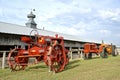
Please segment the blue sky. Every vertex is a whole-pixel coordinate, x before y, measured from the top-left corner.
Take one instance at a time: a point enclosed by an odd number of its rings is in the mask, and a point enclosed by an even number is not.
[[[26,16],[29,12],[30,14],[31,9],[35,9],[36,11],[33,13],[36,14],[36,18],[35,20],[37,24],[37,27],[40,28],[45,27],[46,30],[54,31],[77,36],[81,38],[83,40],[93,41],[100,42],[103,40],[107,43],[112,43],[117,45],[120,46],[120,5],[120,0],[0,0],[0,21],[17,24],[21,25],[25,25],[25,24],[27,21],[28,20]]]

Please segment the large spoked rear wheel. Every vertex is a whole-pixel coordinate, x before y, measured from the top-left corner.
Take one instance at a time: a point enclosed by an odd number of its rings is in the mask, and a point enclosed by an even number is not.
[[[92,53],[89,53],[88,55],[88,59],[92,59]]]
[[[66,63],[66,55],[64,49],[61,45],[55,45],[52,49],[52,53],[51,54],[53,55],[51,55],[53,58],[51,62],[51,67],[52,71],[59,72],[63,70],[64,70]]]
[[[103,58],[107,58],[108,56],[108,54],[106,50],[106,48],[105,46],[100,54],[101,57]]]
[[[24,70],[27,65],[26,61],[27,63],[28,59],[29,58],[18,58],[18,51],[23,50],[19,48],[14,48],[16,49],[11,50],[9,54],[8,55],[7,62],[9,66],[9,67],[11,70],[12,71]],[[18,63],[18,59],[23,61],[23,59],[24,59],[25,63],[23,64],[22,65],[19,61]]]
[[[113,46],[112,44],[112,53],[111,51],[112,56],[117,56],[116,46]]]

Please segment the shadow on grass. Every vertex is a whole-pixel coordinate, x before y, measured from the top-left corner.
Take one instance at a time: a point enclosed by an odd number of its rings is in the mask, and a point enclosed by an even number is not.
[[[47,66],[45,65],[37,65],[39,64],[31,66],[30,65],[29,69],[36,69],[43,68],[47,68]]]
[[[77,63],[81,61],[79,60],[72,60],[74,61],[70,61],[69,64],[72,64],[70,65]]]
[[[83,59],[85,60],[89,60],[98,59],[102,57],[93,57],[88,59]]]
[[[33,70],[40,70],[41,71],[42,69],[42,72],[47,71],[44,69],[49,69],[47,68],[49,67],[44,64],[35,64],[37,65],[32,65],[27,68],[26,71]],[[67,64],[64,70],[64,71],[67,70],[72,69],[78,66],[79,66],[80,60],[73,60],[75,61],[70,61],[69,64]]]
[[[92,59],[99,59],[101,57],[92,57]]]
[[[39,64],[35,64],[37,65],[31,65],[24,70],[27,71],[35,71],[46,72],[46,71],[48,68],[46,65],[42,64],[43,65]]]
[[[73,60],[75,61],[70,61],[69,64],[65,67],[65,71],[66,70],[72,69],[79,66],[80,64],[79,65],[80,61],[81,60]]]

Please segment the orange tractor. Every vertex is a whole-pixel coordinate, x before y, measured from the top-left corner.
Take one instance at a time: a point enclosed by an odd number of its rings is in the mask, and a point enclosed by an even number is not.
[[[57,34],[55,37],[46,36],[42,36],[38,35],[38,34],[37,30],[32,30],[31,33],[33,33],[33,31],[37,33],[34,33],[34,36],[30,36],[30,37],[25,36],[21,37],[21,41],[22,41],[28,44],[28,48],[26,49],[20,48],[16,48],[10,51],[10,53],[8,55],[7,61],[10,69],[13,71],[19,70],[23,70],[28,66],[29,58],[33,58],[37,59],[35,61],[36,64],[39,61],[44,61],[47,66],[48,66],[49,70],[50,71],[59,72],[63,70],[64,70],[65,67],[69,60],[68,56],[67,55],[68,51],[64,48],[64,42],[63,37],[59,37]]]
[[[87,43],[85,44],[84,45],[84,58],[87,59],[92,58],[92,53],[97,54],[95,55],[100,55],[100,57],[105,58],[109,57],[108,56],[108,54],[111,54],[112,56],[116,56],[115,51],[115,46],[111,44],[111,45],[106,44],[102,43],[99,47],[94,43]]]

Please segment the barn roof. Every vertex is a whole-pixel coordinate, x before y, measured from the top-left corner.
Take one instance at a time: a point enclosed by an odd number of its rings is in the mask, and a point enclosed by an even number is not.
[[[13,24],[4,22],[0,22],[0,33],[14,34],[19,35],[30,35],[30,32],[34,29],[29,27]],[[39,34],[39,35],[50,36],[55,36],[55,34],[59,34],[57,35],[64,37],[65,40],[75,41],[82,42],[87,42],[82,40],[79,38],[79,37],[71,35],[61,33],[49,31],[40,29],[37,29],[37,30]]]

